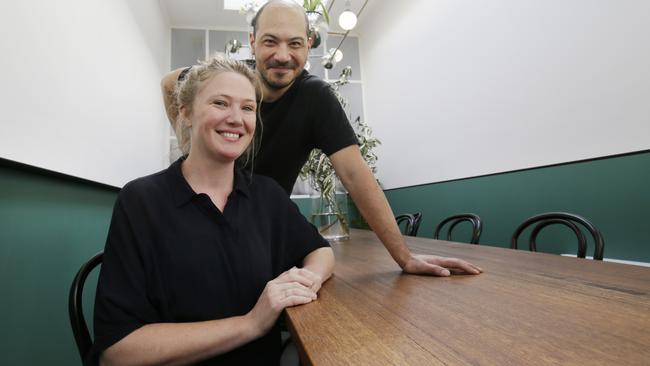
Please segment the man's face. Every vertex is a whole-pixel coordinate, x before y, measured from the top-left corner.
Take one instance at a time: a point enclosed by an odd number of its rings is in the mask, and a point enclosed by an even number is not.
[[[299,9],[290,7],[269,5],[263,12],[258,20],[256,35],[251,35],[251,44],[256,60],[256,67],[260,74],[263,82],[269,89],[278,90],[288,88],[302,71],[306,62],[310,45],[306,32],[305,16]]]

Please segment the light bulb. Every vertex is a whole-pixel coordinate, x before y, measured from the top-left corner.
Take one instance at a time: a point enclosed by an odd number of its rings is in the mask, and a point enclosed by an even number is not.
[[[328,69],[332,69],[336,64],[342,60],[343,56],[342,50],[338,50],[334,48],[331,48],[326,54],[322,56],[322,64],[324,68]]]
[[[333,60],[337,63],[341,61],[343,57],[343,54],[341,50],[339,49],[337,49],[331,48],[329,51],[330,58],[333,52],[334,54]]]
[[[356,14],[349,10],[345,10],[339,17],[339,24],[342,29],[347,31],[352,29],[356,26],[357,22],[357,18]]]

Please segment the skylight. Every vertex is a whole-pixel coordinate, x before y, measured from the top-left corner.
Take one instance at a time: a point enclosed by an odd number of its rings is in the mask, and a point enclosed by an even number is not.
[[[243,5],[252,1],[250,0],[224,0],[224,10],[240,10],[242,6]],[[266,0],[256,0],[257,5],[261,6],[268,1]],[[322,2],[325,6],[330,1],[328,0],[323,0]],[[303,1],[301,0],[294,0],[298,3],[302,5]]]

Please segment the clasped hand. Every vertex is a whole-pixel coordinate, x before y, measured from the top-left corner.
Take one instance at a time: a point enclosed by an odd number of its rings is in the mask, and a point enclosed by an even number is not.
[[[294,267],[267,283],[255,306],[247,315],[252,319],[256,329],[262,334],[266,333],[274,323],[283,309],[297,305],[306,304],[316,299],[318,291],[322,284],[322,278],[317,274],[306,269]]]

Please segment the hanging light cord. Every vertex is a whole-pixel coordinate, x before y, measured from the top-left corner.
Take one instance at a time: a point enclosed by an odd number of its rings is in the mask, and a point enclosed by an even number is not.
[[[329,3],[328,10],[327,8],[328,13],[331,11],[332,7],[335,2],[335,0],[333,0]]]
[[[331,54],[328,60],[328,62],[332,62],[334,56],[341,46],[347,37],[350,30],[347,30],[336,48]],[[356,15],[358,19],[359,17],[366,6],[369,0],[365,0],[364,4],[363,5],[357,14]],[[332,5],[333,3],[335,1],[332,1]]]

